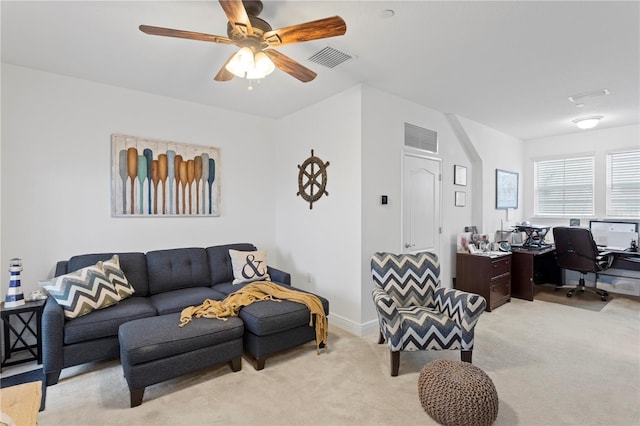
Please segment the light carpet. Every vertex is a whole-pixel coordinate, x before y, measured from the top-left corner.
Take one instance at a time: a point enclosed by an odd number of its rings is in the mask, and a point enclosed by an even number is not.
[[[39,425],[291,425],[385,425],[436,424],[422,409],[417,394],[417,381],[420,370],[427,362],[439,358],[459,360],[459,351],[404,352],[401,356],[399,377],[390,377],[388,347],[377,344],[377,334],[360,338],[332,326],[327,349],[317,356],[313,342],[267,360],[265,370],[257,371],[244,359],[241,371],[233,374],[227,364],[148,387],[141,407],[129,408],[129,393],[119,362],[115,360],[64,369],[59,384],[48,388],[46,410],[40,413]],[[515,299],[493,311],[482,315],[476,328],[476,343],[472,361],[490,376],[497,389],[500,407],[496,425],[638,425],[640,421],[640,302],[626,297],[615,297],[600,313],[537,300],[531,302]]]
[[[567,298],[567,292],[573,287],[561,287],[556,291],[553,285],[536,285],[534,299],[552,303],[556,303],[576,308],[592,310],[593,311],[600,311],[611,301],[615,298],[614,294],[610,292],[606,301],[602,301],[600,296],[590,291],[586,291],[582,292],[578,291],[574,292],[573,296]]]

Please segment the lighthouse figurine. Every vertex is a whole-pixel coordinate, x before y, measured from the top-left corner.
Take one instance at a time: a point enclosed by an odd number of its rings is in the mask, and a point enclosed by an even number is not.
[[[20,274],[22,270],[22,259],[18,258],[10,259],[9,272],[10,270],[10,282],[4,305],[4,308],[17,307],[25,304],[24,296],[21,287]]]

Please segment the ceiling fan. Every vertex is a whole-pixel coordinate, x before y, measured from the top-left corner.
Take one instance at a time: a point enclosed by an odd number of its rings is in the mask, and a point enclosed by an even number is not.
[[[227,30],[227,37],[196,32],[144,25],[140,25],[139,29],[146,34],[181,38],[225,44],[232,44],[241,48],[225,62],[213,80],[218,81],[229,81],[235,76],[246,78],[250,80],[262,78],[271,73],[276,67],[303,82],[313,81],[317,74],[272,47],[343,35],[346,33],[346,23],[341,17],[336,16],[273,30],[269,23],[258,17],[264,7],[260,0],[218,0],[228,19]]]

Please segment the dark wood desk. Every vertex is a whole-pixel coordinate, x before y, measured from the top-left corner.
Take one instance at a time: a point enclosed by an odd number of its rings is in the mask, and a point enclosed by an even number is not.
[[[616,269],[636,271],[640,271],[640,252],[635,252],[621,251],[619,252],[614,252],[614,259],[611,268]]]
[[[562,285],[562,274],[561,269],[557,266],[555,256],[555,246],[550,246],[539,249],[530,249],[518,247],[512,247],[511,292],[512,297],[533,301],[535,292],[534,288],[535,284],[542,284],[546,283]]]

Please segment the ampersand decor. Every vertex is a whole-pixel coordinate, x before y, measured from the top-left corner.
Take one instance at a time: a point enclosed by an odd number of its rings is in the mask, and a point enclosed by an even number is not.
[[[254,255],[250,254],[251,255],[247,255],[246,260],[247,263],[242,267],[242,276],[248,280],[252,280],[265,274],[260,270],[261,261],[256,259]]]
[[[321,198],[322,195],[330,195],[326,190],[327,180],[327,174],[326,169],[330,163],[324,162],[319,158],[314,155],[314,151],[312,148],[310,157],[304,161],[302,165],[298,165],[299,172],[298,175],[298,191],[296,195],[301,196],[305,201],[309,202],[309,208],[312,209],[313,203]]]

